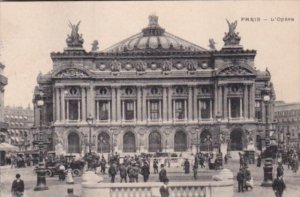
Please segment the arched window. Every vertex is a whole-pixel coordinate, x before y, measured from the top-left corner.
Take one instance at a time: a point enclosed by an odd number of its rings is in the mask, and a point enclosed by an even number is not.
[[[149,138],[149,152],[161,152],[162,149],[161,144],[161,136],[159,132],[155,131],[154,131],[150,133]]]
[[[208,151],[212,150],[212,137],[211,133],[207,130],[203,130],[200,135],[200,150],[203,151]]]
[[[78,134],[74,132],[73,132],[69,134],[68,137],[68,153],[80,153],[80,143]]]
[[[99,134],[98,137],[98,152],[101,153],[109,153],[110,151],[110,136],[105,132],[103,132]]]
[[[132,132],[128,132],[124,134],[123,139],[123,152],[136,152],[135,137],[135,136]]]
[[[180,152],[188,150],[187,149],[187,137],[185,133],[186,132],[181,131],[177,131],[174,138],[174,149],[176,152]]]
[[[238,128],[237,129],[233,129],[230,134],[230,150],[233,151],[239,151],[243,150],[243,130]]]

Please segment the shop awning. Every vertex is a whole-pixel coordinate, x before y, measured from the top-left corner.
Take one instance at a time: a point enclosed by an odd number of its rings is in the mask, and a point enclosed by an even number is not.
[[[19,150],[18,147],[12,145],[7,143],[1,143],[0,146],[0,151],[18,151]]]

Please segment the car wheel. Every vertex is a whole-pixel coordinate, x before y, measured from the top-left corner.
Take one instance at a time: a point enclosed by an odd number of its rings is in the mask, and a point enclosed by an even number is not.
[[[52,177],[53,176],[53,172],[51,170],[47,169],[46,172],[46,176]]]
[[[72,175],[75,176],[80,176],[81,175],[81,171],[78,169],[73,169],[72,171]]]

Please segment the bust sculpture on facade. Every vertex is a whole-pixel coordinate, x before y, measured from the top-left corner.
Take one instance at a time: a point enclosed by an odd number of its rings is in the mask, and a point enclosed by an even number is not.
[[[223,39],[224,43],[225,41],[225,46],[235,46],[239,45],[240,39],[241,39],[238,32],[235,32],[237,25],[237,21],[230,23],[232,22],[230,22],[226,19],[228,26],[229,29],[227,34],[226,32],[225,35]]]
[[[71,35],[68,34],[68,36],[66,40],[68,47],[82,47],[82,45],[84,41],[82,37],[82,34],[79,35],[78,30],[79,32],[79,26],[81,21],[80,21],[75,25],[70,22],[69,21],[69,26],[71,29]]]
[[[97,52],[99,48],[98,46],[99,42],[96,40],[94,40],[92,44],[91,43],[92,47],[91,51],[93,52]]]

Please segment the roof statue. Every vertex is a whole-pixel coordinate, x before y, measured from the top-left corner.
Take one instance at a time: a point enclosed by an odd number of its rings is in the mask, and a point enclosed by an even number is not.
[[[97,40],[94,40],[92,44],[91,43],[92,47],[91,51],[94,52],[98,51],[99,48],[98,45],[99,44]]]
[[[225,31],[225,37],[224,35],[223,41],[225,42],[225,46],[239,46],[240,39],[241,39],[238,32],[235,32],[237,25],[237,21],[232,22],[232,23],[227,20],[229,19],[226,19],[228,26],[229,29],[227,34]]]
[[[84,41],[82,38],[82,34],[79,35],[78,30],[79,30],[79,26],[81,21],[79,21],[76,25],[72,24],[69,20],[69,26],[71,29],[71,35],[68,34],[68,38],[66,40],[68,47],[82,47],[82,45]]]
[[[209,46],[211,50],[216,50],[215,44],[218,44],[213,40],[215,39],[209,39],[209,45],[207,46]]]

